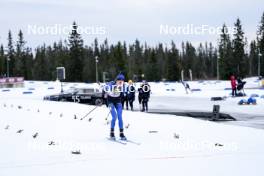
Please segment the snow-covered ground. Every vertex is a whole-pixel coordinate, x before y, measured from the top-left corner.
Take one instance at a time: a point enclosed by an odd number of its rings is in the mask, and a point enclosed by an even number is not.
[[[135,143],[129,142],[125,145],[107,140],[109,133],[109,110],[103,106],[96,109],[85,120],[80,120],[85,114],[94,108],[94,106],[63,102],[53,102],[43,101],[43,96],[60,92],[60,83],[53,82],[27,81],[24,88],[8,89],[0,89],[0,143],[1,147],[0,154],[0,176],[13,175],[132,175],[235,175],[263,175],[262,163],[264,162],[263,140],[264,136],[264,130],[234,125],[228,125],[184,117],[136,112],[124,111],[123,115],[126,128],[124,133]],[[211,102],[210,97],[215,96],[229,96],[230,90],[224,90],[230,87],[230,82],[204,81],[206,82],[189,82],[192,89],[201,89],[190,94],[186,94],[182,85],[178,83],[151,83],[152,91],[150,102],[150,109],[156,109],[172,111],[176,110],[195,111],[212,111],[212,104],[221,104],[221,112],[228,112],[238,114],[256,115],[261,119],[264,112],[263,108],[264,98],[257,98],[258,104],[249,106],[238,106],[237,102],[242,98],[229,98],[222,102]],[[255,78],[247,79],[246,92],[249,95],[253,94],[264,95],[264,90],[256,89],[259,85]],[[73,87],[92,86],[96,85],[80,83],[69,83],[64,86],[65,90]],[[81,151],[80,155],[72,154],[72,152]]]
[[[231,90],[230,89],[230,81],[211,81],[189,82],[191,89],[199,90],[192,93],[186,94],[184,89],[182,85],[178,83],[162,84],[162,87],[158,84],[152,84],[152,89],[154,86],[154,92],[152,95],[150,103],[150,107],[156,111],[165,112],[212,112],[213,108],[213,105],[220,105],[220,112],[229,114],[238,120],[234,122],[225,122],[225,123],[245,126],[249,126],[259,128],[264,128],[264,112],[263,108],[264,102],[264,89],[260,87],[260,82],[255,78],[244,79],[248,82],[245,86],[245,93],[248,95],[245,97],[236,97],[234,98],[230,97]],[[247,99],[254,94],[259,97],[255,97],[257,101],[257,105],[243,106],[236,105],[242,99]],[[218,102],[211,101],[211,97],[227,97],[226,101],[216,101]]]

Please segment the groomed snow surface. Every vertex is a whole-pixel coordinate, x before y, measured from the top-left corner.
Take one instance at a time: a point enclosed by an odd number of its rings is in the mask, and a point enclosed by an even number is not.
[[[24,88],[0,89],[0,176],[62,175],[154,175],[195,175],[212,176],[235,175],[242,176],[255,175],[263,176],[264,150],[264,133],[263,129],[242,126],[235,123],[218,123],[185,117],[137,112],[124,111],[123,116],[125,127],[125,134],[131,142],[127,142],[126,145],[108,140],[110,116],[109,111],[105,106],[99,107],[81,121],[81,118],[95,107],[91,106],[65,102],[55,102],[43,101],[43,96],[60,92],[60,83],[54,82],[26,81]],[[257,105],[245,106],[236,105],[241,98],[229,98],[225,101],[217,103],[209,101],[211,96],[229,96],[230,90],[224,90],[230,87],[230,83],[223,81],[200,81],[189,83],[192,89],[201,89],[187,95],[181,83],[151,83],[152,91],[150,102],[150,110],[155,109],[172,111],[177,110],[196,111],[212,111],[212,104],[220,104],[223,112],[238,114],[256,115],[262,123],[264,99],[260,97],[264,94],[264,90],[258,88],[259,84],[255,78],[249,78],[245,91],[248,95],[259,94]],[[65,90],[75,87],[97,86],[95,84],[69,83],[64,86]],[[138,107],[137,100],[134,106]],[[118,131],[116,127],[116,134],[118,137]]]

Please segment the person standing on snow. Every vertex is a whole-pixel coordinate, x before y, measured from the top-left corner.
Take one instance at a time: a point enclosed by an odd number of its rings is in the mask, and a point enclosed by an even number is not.
[[[139,108],[141,112],[142,109],[142,98],[143,92],[142,85],[143,85],[142,83],[138,89],[138,96]]]
[[[236,79],[234,75],[233,74],[230,78],[232,90],[232,95],[233,97],[237,95],[237,86]]]
[[[127,93],[127,97],[131,110],[132,112],[133,110],[133,103],[135,99],[135,88],[133,84],[133,81],[131,80],[128,81]],[[128,105],[127,108],[128,110]]]
[[[110,83],[106,85],[105,90],[107,98],[108,106],[110,109],[111,114],[112,118],[110,132],[110,138],[114,140],[115,140],[115,134],[114,132],[116,120],[118,117],[118,122],[120,133],[120,139],[122,140],[126,140],[126,138],[124,134],[123,122],[122,115],[122,100],[121,100],[123,92],[124,92],[124,82],[125,78],[123,74],[119,74],[116,78],[116,80],[111,82]]]
[[[138,97],[139,95],[138,99],[139,97],[139,103],[142,104],[142,107],[141,111],[144,112],[146,111],[147,113],[148,109],[148,103],[150,96],[150,85],[145,81],[144,80],[141,86],[138,90],[139,93]]]

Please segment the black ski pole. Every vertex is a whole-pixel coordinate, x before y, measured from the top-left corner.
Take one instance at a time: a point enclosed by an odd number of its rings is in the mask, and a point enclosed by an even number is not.
[[[88,116],[90,114],[97,108],[100,106],[97,106],[95,107],[90,111],[83,117],[79,120],[82,120]]]
[[[104,119],[107,121],[109,116],[111,112],[111,108],[109,108],[109,111],[107,117]]]

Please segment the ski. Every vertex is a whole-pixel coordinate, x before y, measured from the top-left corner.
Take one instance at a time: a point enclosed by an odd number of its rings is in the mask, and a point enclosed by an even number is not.
[[[125,139],[127,140],[117,139],[112,139],[108,137],[107,139],[113,142],[115,142],[125,145],[129,143],[136,145],[141,145],[141,143],[140,142],[132,141],[134,140]]]
[[[119,140],[108,138],[106,138],[110,141],[114,142],[124,145],[128,144],[124,141]]]
[[[124,139],[125,142],[137,145],[141,145],[141,143],[133,141],[133,140],[126,139],[125,141]]]

